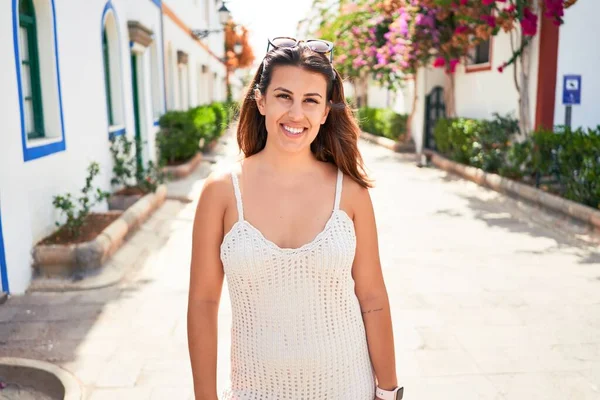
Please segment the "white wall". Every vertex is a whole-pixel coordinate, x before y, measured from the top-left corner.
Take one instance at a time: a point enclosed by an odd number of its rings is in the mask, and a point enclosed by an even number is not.
[[[165,111],[165,79],[170,89],[179,86],[164,71],[163,58],[175,63],[177,49],[188,53],[190,61],[190,74],[188,78],[192,104],[198,101],[198,78],[196,65],[203,63],[219,75],[214,92],[223,100],[225,89],[222,84],[225,73],[224,65],[193,40],[186,31],[161,12],[153,0],[88,0],[84,1],[54,0],[56,10],[57,52],[53,51],[54,47],[52,34],[40,35],[40,47],[48,62],[44,62],[42,74],[56,75],[56,53],[60,75],[60,86],[54,81],[43,81],[45,117],[55,133],[61,133],[61,124],[64,130],[66,150],[25,162],[21,131],[20,109],[13,37],[12,1],[0,2],[0,50],[5,57],[0,58],[0,115],[2,122],[0,133],[0,208],[9,285],[12,293],[23,293],[31,280],[31,250],[35,244],[53,231],[60,214],[52,206],[53,196],[70,192],[76,196],[80,193],[90,162],[95,161],[101,165],[101,174],[93,184],[104,190],[111,190],[112,163],[109,138],[102,49],[102,15],[108,2],[114,7],[118,28],[122,94],[117,92],[124,117],[122,121],[128,136],[133,138],[135,133],[132,83],[131,52],[138,54],[138,74],[141,115],[142,138],[148,142],[144,152],[144,160],[154,159],[156,155],[155,144],[156,118]],[[213,0],[172,0],[166,4],[192,28],[204,28],[197,25],[204,17],[195,12],[203,10],[208,1],[212,28],[218,28],[218,19]],[[153,38],[157,45],[155,52],[138,44],[130,45],[127,21],[137,21],[153,31]],[[43,9],[51,10],[52,0],[35,0],[41,13],[39,30],[43,31],[45,26],[53,28],[52,15],[43,15]],[[220,57],[223,52],[223,34],[216,34],[210,39],[212,51]],[[173,100],[178,93],[170,93],[169,109],[178,106]],[[152,72],[153,68],[158,75],[153,86]],[[62,102],[62,125],[59,110],[59,97]],[[106,210],[106,205],[101,205],[96,211]]]
[[[580,1],[565,11],[564,23],[560,28],[555,105],[554,125],[562,125],[565,121],[565,107],[562,103],[563,77],[566,74],[582,75],[582,90],[581,105],[572,106],[572,127],[595,127],[600,124],[600,76],[598,72],[600,68],[600,46],[597,41],[600,36],[600,24],[596,22],[596,17],[600,11],[600,1]]]
[[[109,146],[102,51],[102,15],[107,0],[88,0],[81,2],[66,0],[54,0],[56,15],[58,61],[66,150],[24,162],[20,118],[20,102],[18,91],[13,36],[12,1],[0,2],[0,50],[5,57],[0,58],[0,107],[3,127],[0,131],[0,203],[9,282],[12,293],[21,293],[27,288],[32,273],[30,255],[32,246],[55,229],[54,222],[60,217],[52,205],[52,196],[69,192],[77,195],[83,186],[87,167],[93,160],[101,164],[101,174],[94,183],[103,190],[111,190],[110,183],[112,164]],[[127,28],[127,20],[137,20],[155,31],[156,39],[160,40],[160,11],[151,0],[114,1],[119,26],[126,133],[134,136],[129,39]],[[152,102],[148,95],[143,107],[148,108],[145,122],[149,141],[153,143]],[[54,105],[43,112],[53,113],[47,117],[59,119],[57,100]],[[149,55],[142,60],[149,73]],[[149,74],[143,77],[149,92]],[[106,209],[103,204],[98,210]]]
[[[501,73],[496,69],[509,59],[512,54],[510,43],[510,36],[502,30],[492,41],[491,70],[467,73],[463,64],[457,68],[455,86],[456,116],[483,119],[492,118],[494,111],[500,114],[513,113],[515,118],[519,118],[518,107],[518,93],[515,86],[513,74],[514,64],[508,67]],[[531,57],[529,93],[530,97],[530,121],[535,122],[537,86],[538,58],[539,50],[539,34],[530,43]]]
[[[226,71],[224,64],[214,56],[222,58],[224,54],[224,33],[211,33],[207,38],[202,39],[202,43],[207,46],[215,56],[211,55],[206,49],[195,40],[177,23],[165,15],[164,20],[165,37],[168,42],[170,60],[167,69],[167,89],[170,109],[183,109],[187,107],[180,102],[181,97],[179,92],[180,84],[177,71],[177,50],[181,50],[188,54],[188,82],[190,106],[206,103],[217,100],[225,100],[226,89],[223,82],[225,77]],[[214,0],[171,0],[164,3],[170,8],[186,27],[190,29],[222,29],[219,20]],[[208,65],[208,72],[202,77],[198,72],[201,65]],[[213,73],[217,73],[217,79],[211,84],[211,77]],[[209,11],[208,22],[206,16],[206,5]],[[200,94],[199,87],[206,89]]]

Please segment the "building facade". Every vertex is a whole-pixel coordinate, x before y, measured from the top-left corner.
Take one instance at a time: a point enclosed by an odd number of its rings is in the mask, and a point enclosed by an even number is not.
[[[600,99],[600,76],[595,72],[600,66],[600,49],[594,41],[600,36],[600,26],[594,22],[594,16],[600,12],[600,2],[578,1],[574,6],[566,10],[564,19],[565,23],[559,27],[555,26],[550,19],[544,17],[539,20],[538,34],[531,41],[530,79],[528,89],[530,105],[531,128],[543,127],[551,130],[553,126],[565,124],[565,107],[563,103],[564,75],[581,75],[581,104],[572,106],[571,127],[594,128],[600,125],[599,103]],[[504,114],[511,113],[519,119],[519,98],[513,75],[514,66],[510,66],[501,73],[497,69],[512,56],[509,34],[501,32],[487,43],[475,49],[469,60],[458,66],[455,75],[455,98],[456,116],[483,119],[492,118],[494,113]],[[426,120],[427,109],[426,98],[437,88],[444,88],[446,79],[444,71],[440,69],[424,68],[419,71],[415,82],[418,100],[412,130],[418,151],[423,150],[427,127]],[[435,114],[434,110],[429,109],[430,114]],[[431,100],[436,103],[432,95]]]
[[[111,191],[112,159],[109,149],[111,137],[121,135],[141,138],[144,144],[142,158],[144,162],[156,159],[155,137],[160,116],[170,109],[186,109],[200,104],[226,100],[226,71],[223,61],[223,33],[215,33],[200,41],[191,34],[192,29],[220,29],[216,0],[89,0],[76,2],[67,0],[9,0],[0,3],[0,50],[7,56],[0,59],[0,105],[3,127],[0,132],[0,290],[20,294],[26,290],[32,277],[31,248],[54,230],[59,214],[52,205],[53,196],[70,192],[77,195],[84,185],[87,166],[94,161],[100,163],[101,173],[94,184],[104,190]]]
[[[529,89],[531,128],[543,127],[548,128],[566,123],[566,108],[563,102],[564,75],[581,75],[581,104],[572,106],[571,127],[594,128],[600,124],[600,115],[598,111],[600,100],[600,75],[594,72],[600,67],[600,49],[594,41],[600,35],[600,27],[593,19],[600,11],[600,2],[580,1],[566,11],[563,26],[555,27],[550,19],[543,17],[539,22],[539,31],[530,44],[531,55]],[[470,57],[457,66],[455,74],[455,103],[456,115],[460,117],[483,119],[493,118],[494,112],[503,115],[510,113],[519,119],[519,98],[514,79],[514,67],[510,66],[501,73],[497,69],[512,56],[510,35],[502,32],[474,50]],[[368,90],[368,105],[372,107],[391,108],[400,113],[408,114],[412,111],[413,95],[416,89],[417,93],[416,109],[411,128],[418,152],[423,151],[426,132],[427,98],[430,94],[430,102],[435,105],[437,100],[433,91],[446,88],[446,75],[442,69],[422,68],[416,73],[416,79],[407,79],[400,90],[392,92],[372,82]],[[353,87],[349,84],[345,84],[346,96],[353,96]],[[430,107],[429,114],[434,115],[436,110]]]

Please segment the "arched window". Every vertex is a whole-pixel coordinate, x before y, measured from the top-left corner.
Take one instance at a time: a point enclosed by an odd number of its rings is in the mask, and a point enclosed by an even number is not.
[[[163,107],[162,102],[163,99],[161,91],[160,68],[162,61],[159,51],[158,46],[158,41],[154,40],[151,45],[150,50],[150,54],[151,58],[150,62],[151,66],[152,96],[153,116],[153,120],[156,121],[158,120],[162,112]]]
[[[106,96],[106,101],[108,113],[108,117],[109,125],[112,126],[114,125],[114,121],[112,101],[111,85],[110,74],[110,56],[109,45],[106,30],[106,28],[103,29],[102,40],[103,57],[104,67],[105,88]]]
[[[102,18],[102,35],[101,39],[103,64],[103,72],[105,92],[109,137],[125,134],[124,102],[121,55],[120,38],[116,13],[111,1],[108,1],[105,7]]]
[[[41,138],[45,136],[43,111],[43,102],[41,90],[40,68],[37,35],[36,18],[34,5],[32,0],[21,0],[19,3],[19,32],[21,53],[22,89],[24,108],[25,129],[28,139],[37,138]]]

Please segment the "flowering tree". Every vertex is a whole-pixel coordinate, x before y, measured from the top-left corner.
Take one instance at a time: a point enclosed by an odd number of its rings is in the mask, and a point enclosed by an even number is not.
[[[225,28],[225,49],[228,68],[232,70],[240,68],[246,68],[252,65],[255,57],[253,53],[252,48],[248,42],[248,31],[244,26],[238,25],[230,21]],[[236,44],[241,45],[241,52],[237,54],[234,50]]]
[[[446,95],[449,114],[454,116],[454,81],[453,74],[456,65],[461,58],[468,57],[469,50],[480,43],[498,34],[501,30],[510,34],[511,38],[512,56],[497,69],[502,72],[510,65],[514,65],[513,69],[515,85],[519,94],[519,117],[521,133],[527,133],[531,130],[529,97],[530,51],[529,44],[538,31],[538,16],[541,12],[546,17],[551,18],[556,25],[563,24],[564,9],[574,4],[578,0],[423,0],[421,5],[427,8],[432,7],[437,10],[437,25],[442,39],[439,47],[435,49],[437,55],[433,65],[437,67],[445,67],[448,74]]]
[[[229,82],[229,73],[238,69],[250,67],[254,61],[255,57],[251,46],[248,41],[248,31],[244,26],[236,25],[233,21],[229,21],[225,27],[225,54],[227,73],[227,100],[230,101],[232,96],[230,83]],[[236,45],[240,45],[242,50],[238,53],[234,52]]]
[[[340,1],[315,0],[315,6],[321,5],[321,19],[316,33],[336,43],[336,66],[343,74],[364,85],[369,75],[391,88],[398,88],[406,74],[414,74],[419,68],[431,65],[445,70],[447,78],[446,91],[446,109],[450,116],[455,116],[454,97],[454,72],[460,61],[468,57],[474,47],[503,31],[511,35],[512,56],[497,69],[501,72],[513,64],[514,81],[519,93],[519,108],[521,131],[526,134],[530,128],[528,87],[530,58],[529,43],[538,32],[538,16],[542,13],[558,25],[563,23],[564,9],[574,4],[578,0],[377,0]],[[413,99],[413,111],[408,121],[407,131],[410,136],[410,124],[417,100],[416,93]]]

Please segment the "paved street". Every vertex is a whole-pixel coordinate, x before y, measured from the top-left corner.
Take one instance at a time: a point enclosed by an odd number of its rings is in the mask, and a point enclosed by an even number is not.
[[[416,168],[414,160],[364,142],[360,147],[377,186],[372,192],[377,217],[383,266],[392,309],[399,382],[406,386],[406,400],[532,400],[600,399],[600,251],[587,241],[578,238],[555,218],[504,196],[432,168]],[[0,308],[0,355],[28,357],[55,362],[75,374],[85,385],[89,399],[164,399],[171,400],[192,398],[192,390],[186,340],[186,311],[191,233],[195,204],[169,200],[115,256],[115,262],[134,266],[123,282],[115,287],[68,294],[36,294],[13,297]],[[221,168],[236,154],[233,139],[221,149],[215,165],[205,161],[190,179],[170,185],[170,194],[196,197],[210,168]],[[227,285],[221,303],[219,338],[219,392],[228,379],[230,306]]]

